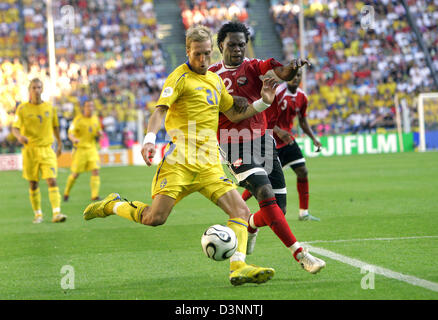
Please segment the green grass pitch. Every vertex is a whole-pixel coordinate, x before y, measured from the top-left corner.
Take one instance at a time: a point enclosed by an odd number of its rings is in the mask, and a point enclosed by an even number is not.
[[[263,228],[259,234],[254,255],[248,256],[246,262],[275,268],[276,274],[272,280],[262,285],[249,284],[234,288],[228,281],[229,262],[215,262],[205,257],[200,246],[200,236],[209,225],[226,222],[227,216],[200,194],[192,194],[175,207],[166,224],[155,228],[137,224],[116,216],[85,222],[82,217],[83,210],[89,202],[89,174],[82,174],[72,190],[69,202],[62,204],[62,211],[69,216],[65,224],[54,224],[50,222],[51,215],[46,182],[41,182],[42,202],[46,220],[40,225],[32,225],[33,216],[28,197],[28,183],[21,178],[21,172],[0,172],[0,299],[155,299],[178,300],[195,299],[245,300],[334,299],[438,299],[438,292],[378,274],[374,278],[374,289],[363,289],[361,285],[364,275],[359,268],[337,260],[320,256],[328,263],[321,273],[314,275],[305,272],[269,228]],[[295,177],[291,170],[285,171],[288,189],[288,221],[298,240],[348,257],[437,284],[438,278],[438,152],[378,155],[307,158],[310,186],[310,212],[320,218],[320,222],[301,222],[297,220],[298,206]],[[150,187],[155,167],[109,167],[101,170],[101,196],[115,191],[129,199],[150,202]],[[61,272],[66,264],[74,269],[74,289],[62,289],[61,282],[66,273]],[[59,171],[58,181],[62,193],[69,171],[65,169]],[[255,199],[249,199],[248,204],[253,213],[258,207]]]

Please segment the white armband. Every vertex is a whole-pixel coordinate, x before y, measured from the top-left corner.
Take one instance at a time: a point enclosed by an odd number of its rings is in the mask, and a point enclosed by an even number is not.
[[[148,143],[155,144],[156,138],[156,134],[152,132],[148,132],[144,138],[143,142],[143,146],[144,145]]]
[[[261,97],[260,99],[253,102],[253,107],[257,112],[261,112],[265,110],[269,107],[270,107],[270,104],[266,104]]]

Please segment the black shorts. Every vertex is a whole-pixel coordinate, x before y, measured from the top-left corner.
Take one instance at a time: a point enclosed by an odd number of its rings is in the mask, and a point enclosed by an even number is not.
[[[239,185],[245,188],[254,194],[256,188],[270,183],[275,194],[286,194],[286,186],[283,172],[275,146],[275,141],[270,135],[265,135],[252,141],[236,144],[221,144],[222,155],[226,159],[229,169],[236,179]]]
[[[277,150],[278,156],[282,167],[290,167],[293,169],[305,165],[305,159],[298,144],[294,141],[294,143],[293,144],[289,144],[278,149]]]

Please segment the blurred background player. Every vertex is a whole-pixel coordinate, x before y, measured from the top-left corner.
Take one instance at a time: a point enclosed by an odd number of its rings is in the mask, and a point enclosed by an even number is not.
[[[251,254],[254,249],[258,227],[269,226],[277,236],[291,252],[295,260],[299,262],[307,272],[318,273],[325,265],[324,261],[311,255],[308,251],[304,250],[293,234],[285,217],[286,209],[286,187],[282,168],[275,151],[273,138],[265,134],[266,123],[264,114],[260,113],[237,123],[229,120],[224,114],[220,114],[218,135],[221,148],[231,171],[240,185],[254,194],[259,204],[260,210],[251,216],[249,220],[247,254]],[[260,89],[264,83],[260,79],[264,76],[287,81],[293,79],[300,68],[309,63],[305,60],[295,60],[284,66],[273,58],[265,60],[245,58],[246,49],[249,38],[249,31],[244,24],[237,22],[230,22],[223,25],[218,32],[217,41],[223,60],[213,65],[208,69],[218,74],[222,78],[227,89],[231,95],[245,97],[251,103],[260,98]]]
[[[43,89],[42,82],[37,77],[30,81],[29,90],[29,101],[19,105],[17,109],[12,129],[13,133],[17,139],[23,146],[22,150],[23,164],[23,177],[29,181],[29,192],[31,205],[35,215],[33,223],[41,223],[43,220],[43,215],[41,207],[41,195],[39,186],[40,174],[42,179],[47,180],[50,201],[53,215],[52,222],[64,222],[68,216],[61,213],[60,194],[56,179],[57,175],[57,156],[61,155],[62,147],[61,138],[60,140],[58,117],[56,111],[50,103],[42,101],[41,96]],[[57,143],[56,155],[51,146],[54,141],[55,136]]]
[[[242,103],[242,99],[235,100],[227,91],[221,78],[207,69],[210,64],[213,47],[210,30],[202,25],[188,29],[186,36],[186,52],[189,60],[175,69],[166,80],[155,110],[148,123],[148,132],[143,142],[142,156],[149,167],[156,152],[155,145],[156,135],[165,117],[165,129],[171,137],[171,142],[167,145],[163,159],[158,166],[152,182],[152,202],[150,206],[139,201],[122,201],[118,193],[112,193],[102,200],[91,204],[84,210],[84,219],[88,220],[98,217],[104,217],[115,214],[135,222],[151,226],[158,226],[164,224],[176,203],[193,192],[199,192],[218,206],[230,216],[227,224],[236,234],[238,241],[237,251],[230,259],[230,271],[229,280],[234,286],[246,283],[263,283],[271,279],[275,272],[272,268],[266,268],[245,264],[248,230],[249,210],[231,180],[227,179],[220,161],[216,136],[219,112],[223,113],[233,121],[239,121],[264,110],[269,107],[275,97],[275,81],[267,80],[263,83],[262,97],[251,106],[235,104]],[[201,149],[213,156],[201,161],[200,155]],[[196,152],[195,158],[189,150],[192,146]],[[191,123],[194,130],[190,130]]]
[[[64,191],[64,201],[68,201],[70,192],[80,173],[91,171],[90,183],[91,195],[91,200],[99,200],[100,178],[99,174],[100,164],[97,142],[102,133],[101,125],[98,118],[94,113],[94,102],[87,100],[89,101],[85,101],[80,114],[75,117],[68,131],[68,136],[73,145],[71,172]]]
[[[299,220],[312,220],[319,221],[319,219],[309,214],[308,210],[309,204],[309,194],[308,171],[305,163],[305,159],[299,147],[291,133],[295,116],[298,116],[298,121],[301,128],[306,135],[312,140],[317,152],[320,152],[322,146],[319,140],[315,136],[307,120],[307,114],[308,98],[304,91],[299,88],[302,76],[302,71],[300,70],[295,78],[287,83],[283,83],[277,88],[276,95],[277,99],[275,107],[265,113],[267,118],[268,128],[273,128],[277,151],[282,167],[284,168],[291,167],[297,176],[297,188],[299,199]],[[277,111],[276,120],[272,119]]]
[[[308,104],[308,100],[306,94],[299,87],[302,76],[302,72],[300,68],[295,78],[288,82],[281,83],[276,91],[276,104],[264,111],[267,123],[267,128],[273,129],[277,152],[280,161],[283,168],[291,167],[297,176],[297,188],[299,199],[299,220],[312,220],[319,221],[320,219],[310,215],[308,211],[309,201],[309,195],[308,172],[303,155],[291,132],[295,117],[298,116],[299,124],[305,134],[309,136],[313,142],[317,152],[319,152],[322,145],[315,136],[307,120],[307,116],[306,112]],[[245,189],[241,197],[246,201],[251,197],[251,193]]]

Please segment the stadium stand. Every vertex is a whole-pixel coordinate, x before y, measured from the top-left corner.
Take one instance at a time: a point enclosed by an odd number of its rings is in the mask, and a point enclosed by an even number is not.
[[[307,74],[307,88],[311,106],[308,113],[309,121],[318,134],[333,134],[383,131],[394,128],[394,95],[405,98],[411,110],[416,107],[414,98],[417,93],[431,91],[433,84],[424,55],[405,16],[405,10],[399,1],[304,0],[307,41],[307,54],[313,65]],[[88,98],[94,101],[107,137],[102,146],[130,144],[135,136],[137,109],[146,110],[146,115],[157,99],[166,75],[164,57],[157,34],[157,23],[152,0],[72,0],[54,1],[55,42],[57,63],[57,88],[51,89],[60,115],[61,134],[67,149],[70,144],[67,138],[67,129],[81,102]],[[27,81],[34,77],[41,78],[46,89],[50,88],[47,46],[45,2],[7,0],[0,3],[0,142],[2,152],[14,148],[16,143],[10,132],[10,126],[16,106],[27,98]],[[186,28],[193,24],[202,23],[216,31],[225,21],[236,19],[250,25],[249,7],[252,1],[244,0],[235,1],[175,0],[181,9],[181,19]],[[299,8],[291,1],[270,0],[272,17],[283,46],[285,62],[299,56],[298,17]],[[436,69],[438,69],[438,0],[407,0],[410,11],[419,28]],[[372,5],[376,14],[374,29],[361,29],[361,7],[366,4]],[[65,26],[61,9],[69,4],[74,10],[74,26]],[[415,127],[417,113],[412,110],[412,119]],[[157,136],[163,141],[165,135],[164,131]]]
[[[20,56],[19,34],[20,30],[20,15],[18,6],[15,1],[7,0],[9,1],[2,1],[0,4],[0,57],[4,57],[6,59],[12,59]]]
[[[205,25],[212,29],[213,32],[217,32],[220,27],[227,21],[236,19],[243,23],[247,23],[249,18],[247,10],[248,5],[249,5],[247,0],[232,1],[230,0],[215,1],[195,0],[191,0],[187,2],[184,0],[180,2],[181,13],[184,26],[187,30],[192,25],[200,24]]]
[[[87,99],[93,99],[109,140],[109,144],[123,144],[127,137],[135,136],[136,127],[137,109],[144,109],[148,115],[148,109],[157,99],[166,76],[163,56],[157,36],[157,24],[152,0],[126,0],[90,1],[76,0],[54,2],[53,12],[54,18],[57,80],[55,92],[55,103],[59,111],[62,137],[67,148],[71,145],[67,137],[67,129],[81,102]],[[13,84],[7,76],[1,78],[3,82],[8,82],[7,90],[3,90],[3,95],[7,96],[8,106],[2,108],[6,111],[12,109],[20,102],[27,98],[25,87],[28,80],[34,77],[41,78],[46,89],[50,87],[48,75],[47,39],[45,25],[46,19],[44,2],[35,2],[23,0],[23,13],[24,59],[19,63],[20,49],[16,50],[5,57],[17,58],[14,69],[26,70]],[[2,44],[12,40],[3,36],[19,29],[20,22],[16,12],[20,11],[18,1],[9,1],[9,4],[0,6],[2,14],[8,14],[10,22],[5,28],[2,24]],[[61,9],[67,5],[72,6],[74,14],[74,28],[65,25]],[[5,60],[2,64],[2,69],[10,69],[10,62]]]
[[[410,107],[415,108],[411,94],[431,90],[433,84],[429,76],[430,72],[424,61],[424,54],[418,46],[414,35],[405,17],[405,10],[399,1],[332,1],[305,1],[306,41],[307,56],[313,64],[312,70],[308,74],[307,85],[311,106],[309,116],[315,129],[319,134],[353,132],[373,132],[378,128],[389,129],[394,128],[394,94],[398,93],[401,98],[406,98]],[[281,1],[271,0],[271,12],[283,45],[285,61],[299,55],[299,26],[298,21],[299,7],[290,1]],[[415,13],[417,22],[421,27],[423,35],[431,49],[436,65],[436,30],[437,26],[436,11],[436,1],[408,1],[411,10]],[[361,8],[367,4],[372,5],[375,11],[375,24],[373,29],[366,30],[361,27]]]

